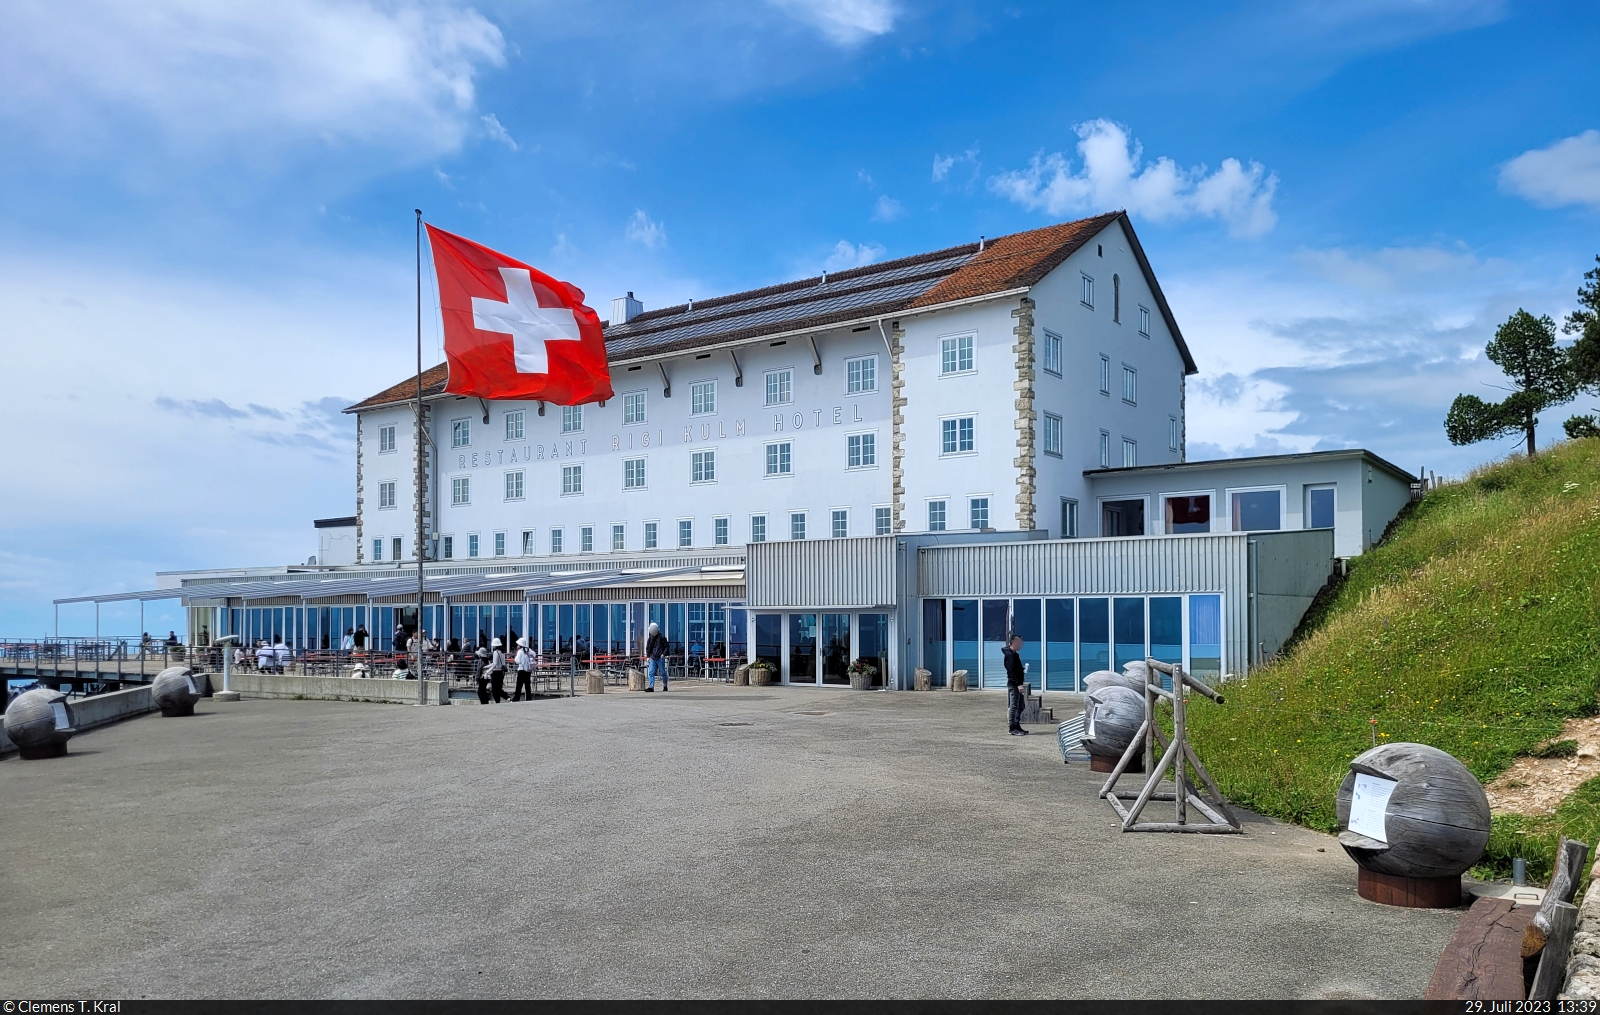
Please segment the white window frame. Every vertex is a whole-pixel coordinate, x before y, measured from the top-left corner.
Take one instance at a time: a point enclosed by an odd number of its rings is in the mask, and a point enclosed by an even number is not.
[[[626,548],[626,523],[611,523],[611,548],[613,552],[624,551]]]
[[[1334,498],[1334,529],[1337,529],[1338,505],[1338,483],[1313,483],[1304,485],[1304,499],[1302,521],[1302,527],[1308,529],[1312,527],[1312,518],[1311,499],[1313,491],[1328,490],[1333,492]]]
[[[752,514],[750,518],[750,542],[754,543],[767,541],[768,535],[767,528],[768,516],[764,514]]]
[[[1177,417],[1173,415],[1169,415],[1169,426],[1168,430],[1169,446],[1169,451],[1178,451],[1180,447],[1180,440],[1181,442],[1179,421]]]
[[[1149,338],[1151,335],[1151,329],[1150,325],[1151,317],[1151,311],[1143,305],[1139,305],[1138,309],[1139,313],[1139,333],[1142,337]]]
[[[581,496],[583,492],[583,466],[579,464],[562,466],[562,477],[561,496]]]
[[[396,508],[396,493],[397,481],[382,481],[378,484],[379,492],[379,498],[378,509],[383,510]]]
[[[976,373],[976,331],[940,336],[940,348],[941,356],[939,377],[963,376]],[[947,351],[954,351],[954,369],[947,369]],[[962,366],[963,350],[966,354],[966,364]]]
[[[704,379],[691,382],[690,387],[690,413],[691,417],[714,415],[717,411],[717,383],[715,379]],[[704,406],[709,400],[709,408]]]
[[[392,551],[391,556],[395,561],[399,561],[403,560],[405,556],[403,550],[403,537],[392,537]]]
[[[493,556],[500,557],[507,555],[507,533],[504,531],[495,531],[492,538]]]
[[[647,489],[647,477],[646,456],[623,459],[624,471],[624,477],[623,490],[628,491],[634,491]],[[636,472],[638,481],[634,482],[634,472]],[[636,470],[629,467],[637,465]]]
[[[832,508],[830,512],[830,538],[848,538],[849,532],[849,508]],[[840,532],[842,522],[843,533]]]
[[[372,541],[372,558],[375,563],[383,561],[383,551],[384,537],[374,537]]]
[[[1110,380],[1110,369],[1111,361],[1109,356],[1101,353],[1100,357],[1099,392],[1103,395],[1109,397],[1111,393]]]
[[[716,453],[714,449],[692,451],[691,456],[691,485],[707,485],[716,483]]]
[[[1180,535],[1169,530],[1170,523],[1166,514],[1166,505],[1169,498],[1204,497],[1210,501],[1210,522],[1207,532],[1227,531],[1218,527],[1217,498],[1215,489],[1198,489],[1192,490],[1163,491],[1156,495],[1155,503],[1161,507],[1159,523],[1162,535]],[[1147,534],[1151,526],[1147,515]]]
[[[470,495],[470,476],[452,477],[452,506],[466,506],[471,504]]]
[[[764,444],[764,454],[763,458],[764,478],[773,479],[793,476],[793,441],[773,441]],[[771,471],[773,449],[779,449],[787,447],[789,461],[787,470],[782,469],[784,453],[780,449],[777,453],[777,463],[779,471]]]
[[[1070,526],[1063,524],[1061,531],[1061,539],[1078,538],[1080,527],[1080,518],[1079,501],[1074,498],[1060,498],[1060,504],[1062,509],[1061,518],[1070,520]]]
[[[1100,468],[1111,468],[1110,446],[1111,435],[1109,431],[1101,429],[1099,433],[1100,442],[1099,447],[1099,454]]]
[[[505,412],[505,441],[520,441],[525,439],[525,410],[513,410]]]
[[[440,539],[441,549],[441,559],[448,560],[454,559],[454,535],[442,535]]]
[[[807,511],[790,511],[791,528],[790,541],[804,541],[807,537]]]
[[[1080,272],[1080,302],[1082,306],[1092,310],[1094,306],[1094,278],[1086,273]]]
[[[948,497],[931,497],[926,500],[925,520],[928,531],[948,531],[949,527],[948,520]],[[935,526],[934,511],[936,504],[938,508],[939,524]]]
[[[530,556],[536,554],[536,530],[531,529],[521,531],[521,556]]]
[[[520,501],[525,499],[525,472],[521,470],[510,470],[505,473],[505,501]]]
[[[1050,456],[1059,458],[1063,456],[1062,448],[1064,421],[1060,415],[1044,411],[1042,415],[1041,440],[1043,453]]]
[[[556,526],[549,529],[550,537],[550,551],[552,555],[564,553],[564,528],[560,526]]]
[[[941,436],[939,457],[947,458],[976,455],[976,413],[969,412],[939,417]],[[945,424],[955,423],[955,450],[946,451],[944,441]],[[971,447],[962,450],[961,443],[961,424],[963,420],[971,422]]]
[[[987,494],[968,495],[968,528],[976,531],[986,528],[993,528],[991,512],[993,497]],[[983,501],[983,520],[986,524],[981,526],[974,524],[977,520],[974,516],[977,502]]]
[[[643,550],[654,550],[659,549],[659,520],[652,519],[643,521]]]
[[[713,520],[713,545],[722,546],[729,545],[731,536],[731,520],[729,516],[715,516]]]
[[[794,404],[794,382],[795,372],[792,366],[763,372],[765,399],[764,404],[768,406]],[[774,391],[775,383],[778,390]],[[787,391],[782,390],[786,387]],[[778,397],[774,398],[775,393]]]
[[[874,354],[869,356],[850,357],[845,360],[845,394],[855,394],[874,393],[878,391],[877,380],[878,355]],[[856,368],[857,376],[852,378],[851,374],[852,367]],[[866,374],[870,372],[871,376],[868,385]]]
[[[878,536],[893,535],[893,515],[892,506],[886,505],[875,505],[873,509],[874,513],[874,534]]]
[[[1223,497],[1225,510],[1226,528],[1220,531],[1239,531],[1243,532],[1256,531],[1286,531],[1288,502],[1287,501],[1287,484],[1272,485],[1266,485],[1224,488]],[[1232,501],[1235,493],[1277,491],[1279,495],[1280,515],[1280,524],[1278,529],[1265,529],[1259,530],[1233,529],[1232,510]]]
[[[1096,497],[1096,522],[1101,534],[1101,538],[1130,538],[1106,536],[1104,532],[1105,522],[1104,505],[1109,502],[1126,502],[1137,501],[1141,503],[1144,522],[1145,535],[1152,535],[1152,511],[1151,496],[1146,494],[1128,495],[1112,495]]]
[[[1138,443],[1136,439],[1124,435],[1121,439],[1122,447],[1122,468],[1128,468],[1138,467]]]
[[[468,555],[469,559],[476,559],[480,558],[481,542],[479,534],[475,533],[468,533]]]
[[[1062,376],[1063,370],[1062,360],[1063,352],[1063,341],[1061,335],[1048,329],[1044,329],[1044,349],[1041,359],[1043,371],[1058,377]]]
[[[642,390],[623,392],[623,426],[630,426],[646,425],[648,421],[647,400],[647,392]],[[637,413],[633,412],[636,399]]]
[[[584,414],[582,405],[562,406],[562,434],[575,433],[581,433],[584,429]]]
[[[471,447],[471,418],[466,418],[451,419],[452,443],[452,448]]]
[[[677,548],[692,548],[694,544],[694,520],[690,518],[678,518],[677,523],[677,529],[676,544]]]
[[[1137,402],[1138,375],[1137,368],[1127,363],[1122,363],[1122,401],[1126,404],[1136,406]]]
[[[876,430],[846,433],[847,454],[846,459],[846,469],[850,471],[872,470],[878,468],[876,456]]]
[[[594,552],[594,526],[591,524],[580,525],[580,542],[579,553],[590,553]]]
[[[396,424],[388,424],[378,427],[379,446],[378,450],[380,454],[393,453],[397,450],[396,432],[397,428]]]

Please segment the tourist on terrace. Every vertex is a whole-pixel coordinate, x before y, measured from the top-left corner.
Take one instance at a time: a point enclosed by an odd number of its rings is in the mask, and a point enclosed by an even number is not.
[[[274,646],[275,668],[276,673],[282,674],[286,672],[286,666],[292,653],[290,649],[282,636],[278,637]]]
[[[497,704],[507,699],[503,687],[503,683],[507,667],[507,662],[501,638],[494,638],[491,644],[492,652],[489,666],[493,699]]]
[[[355,648],[354,635],[354,629],[348,627],[339,646],[342,651],[351,651]]]
[[[529,650],[529,644],[527,638],[521,638],[516,642],[517,648],[514,659],[517,676],[516,685],[511,699],[514,703],[519,700],[532,701],[531,678],[533,666],[533,657]]]
[[[490,703],[491,699],[489,688],[489,675],[487,667],[490,660],[490,655],[487,647],[481,645],[473,651],[472,660],[472,675],[476,682],[480,703],[486,705]]]
[[[1025,670],[1019,655],[1024,640],[1020,635],[1012,633],[1002,653],[1008,688],[1010,734],[1015,736],[1028,735],[1029,731],[1021,727],[1021,719],[1026,706],[1025,694],[1023,686],[1025,679]]]
[[[261,673],[271,673],[275,657],[273,648],[264,640],[259,640],[255,652],[257,670]]]
[[[668,691],[668,676],[664,657],[667,649],[666,638],[661,634],[658,623],[651,622],[649,626],[645,649],[647,660],[647,681],[646,692],[653,692],[655,679],[658,673],[661,679],[663,692]]]
[[[363,625],[358,625],[355,629],[352,636],[353,647],[356,652],[365,652],[367,643],[369,636],[367,631]]]

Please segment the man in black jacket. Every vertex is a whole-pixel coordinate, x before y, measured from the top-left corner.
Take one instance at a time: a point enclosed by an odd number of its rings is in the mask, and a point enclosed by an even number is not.
[[[668,678],[665,657],[667,649],[667,641],[656,623],[652,622],[649,626],[645,649],[647,664],[647,692],[653,692],[655,679],[658,673],[661,679],[663,693],[668,690]]]
[[[1028,731],[1022,728],[1021,719],[1027,704],[1024,691],[1025,673],[1019,654],[1024,639],[1012,632],[1003,651],[1004,666],[1007,676],[1010,734],[1015,736],[1028,735]]]

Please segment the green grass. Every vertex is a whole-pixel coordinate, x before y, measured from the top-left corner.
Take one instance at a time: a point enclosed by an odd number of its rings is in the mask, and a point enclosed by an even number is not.
[[[1533,459],[1514,457],[1428,494],[1398,521],[1381,545],[1353,561],[1347,579],[1315,606],[1286,655],[1228,687],[1223,708],[1201,700],[1190,711],[1194,746],[1231,800],[1260,812],[1323,830],[1336,830],[1335,796],[1350,759],[1376,742],[1420,742],[1448,751],[1485,782],[1556,736],[1566,718],[1600,712],[1600,440],[1586,439],[1558,445]],[[1551,819],[1498,816],[1481,873],[1509,871],[1511,856],[1525,855],[1534,874],[1548,870],[1558,831],[1593,842],[1600,833],[1600,784],[1589,782]]]

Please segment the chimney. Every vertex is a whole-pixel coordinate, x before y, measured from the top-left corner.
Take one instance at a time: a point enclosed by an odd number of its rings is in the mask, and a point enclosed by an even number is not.
[[[625,297],[613,299],[612,304],[609,324],[615,326],[627,323],[643,312],[643,307],[641,302],[634,298],[633,292],[629,291]]]

